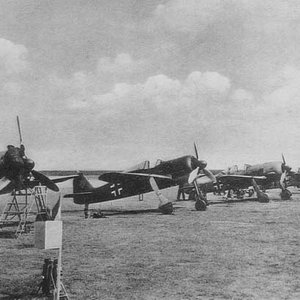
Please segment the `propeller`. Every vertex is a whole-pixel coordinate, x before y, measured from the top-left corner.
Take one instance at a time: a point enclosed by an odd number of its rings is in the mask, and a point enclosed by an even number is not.
[[[287,165],[286,162],[284,155],[282,153],[282,163],[281,168],[282,172],[279,183],[280,183],[280,185],[283,191],[284,190],[286,189],[286,178],[290,172],[292,168]]]
[[[20,125],[19,116],[17,116],[17,123],[19,135],[20,146],[21,146],[23,141],[22,140],[21,128]]]
[[[207,176],[214,184],[216,181],[216,179],[212,172],[206,169],[205,169],[207,165],[207,162],[203,160],[199,160],[199,156],[197,146],[195,142],[194,143],[194,147],[195,155],[197,159],[197,167],[191,172],[189,176],[188,181],[190,184],[199,177],[203,176],[202,175],[201,173],[199,176],[199,170],[202,170],[205,176]]]
[[[280,178],[280,181],[279,182],[282,190],[285,190],[286,188],[285,180],[286,178],[286,174],[287,176],[286,172],[287,171],[283,172]]]
[[[31,172],[34,178],[39,181],[42,185],[44,185],[48,188],[56,192],[60,191],[59,190],[58,186],[49,178],[43,174],[37,171],[33,170]]]
[[[197,159],[199,159],[197,147],[195,141],[194,144],[194,148],[195,154]]]
[[[218,182],[217,181],[216,178],[210,170],[204,169],[203,168],[203,173],[214,183]]]
[[[59,191],[58,187],[51,179],[39,172],[33,170],[35,164],[33,160],[29,159],[25,154],[25,148],[23,142],[20,123],[19,116],[17,116],[17,122],[19,137],[20,147],[15,147],[11,145],[8,146],[8,149],[4,156],[4,168],[6,172],[5,178],[10,180],[9,184],[7,184],[0,190],[0,194],[6,193],[10,192],[15,189],[23,189],[27,187],[31,187],[36,185],[40,183],[44,185],[48,188],[54,191]],[[30,178],[32,175],[37,182],[35,185],[30,184]]]
[[[197,177],[198,175],[199,167],[198,167],[192,171],[189,176],[188,181],[189,184],[192,184]]]
[[[286,170],[287,173],[291,171],[292,168],[286,164],[286,161],[284,156],[282,153],[282,161],[283,161],[281,166],[282,172],[283,174]]]

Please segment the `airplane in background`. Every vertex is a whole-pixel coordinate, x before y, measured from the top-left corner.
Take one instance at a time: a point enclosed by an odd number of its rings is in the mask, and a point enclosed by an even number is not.
[[[206,169],[207,163],[203,160],[199,160],[196,145],[195,146],[196,157],[189,155],[166,161],[159,160],[155,167],[149,168],[149,164],[143,164],[147,166],[143,168],[139,166],[123,172],[110,172],[100,175],[98,179],[109,183],[95,189],[81,172],[78,177],[73,180],[73,194],[64,195],[65,198],[73,198],[75,203],[85,205],[85,216],[88,217],[88,204],[109,201],[146,193],[154,191],[159,200],[159,210],[164,214],[171,214],[173,211],[173,203],[163,196],[160,190],[182,184],[188,181],[190,176],[198,176],[199,171],[202,170],[202,174],[214,182],[214,175]],[[195,206],[197,210],[206,210],[206,203],[203,198],[200,191],[196,192],[196,202]]]
[[[62,182],[69,179],[75,178],[78,175],[72,176],[68,176],[52,179],[49,178],[43,174],[35,170],[34,169],[35,162],[29,158],[25,154],[25,147],[22,143],[22,138],[19,120],[17,116],[17,123],[19,132],[20,142],[20,147],[16,147],[12,145],[8,145],[6,151],[0,151],[0,195],[17,191],[23,190],[34,187],[41,184],[54,191],[60,191],[56,183]]]
[[[281,192],[280,195],[282,200],[289,200],[292,194],[287,188],[289,177],[291,173],[291,168],[286,163],[284,156],[282,154],[282,161],[267,162],[265,163],[253,165],[245,165],[244,170],[239,170],[236,165],[226,170],[217,173],[213,171],[211,172],[215,174],[216,182],[214,183],[210,182],[205,177],[194,178],[196,185],[201,186],[204,193],[215,192],[219,193],[222,191],[228,191],[227,197],[230,197],[232,190],[238,191],[253,186],[253,187],[257,194],[258,201],[263,202],[268,202],[269,200],[268,196],[258,187],[261,186],[263,190],[275,188],[281,188]],[[184,192],[189,193],[195,193],[195,189],[193,185],[189,184],[182,187]]]

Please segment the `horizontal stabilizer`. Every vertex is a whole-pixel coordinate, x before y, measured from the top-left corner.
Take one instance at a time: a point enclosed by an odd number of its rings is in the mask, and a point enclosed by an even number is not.
[[[78,193],[68,194],[64,195],[64,198],[73,198],[77,196],[87,196],[92,194],[92,192],[82,192]]]

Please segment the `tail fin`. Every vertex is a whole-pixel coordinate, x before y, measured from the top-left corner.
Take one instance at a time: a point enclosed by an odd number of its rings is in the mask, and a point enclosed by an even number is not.
[[[73,191],[74,195],[76,193],[89,192],[93,190],[94,189],[93,187],[87,179],[83,174],[84,173],[79,173],[77,177],[73,179]]]
[[[75,204],[86,204],[90,202],[93,193],[92,193],[94,189],[93,187],[87,179],[82,173],[79,173],[77,177],[73,179],[73,193],[71,194],[66,194],[65,193],[64,198],[73,198]]]

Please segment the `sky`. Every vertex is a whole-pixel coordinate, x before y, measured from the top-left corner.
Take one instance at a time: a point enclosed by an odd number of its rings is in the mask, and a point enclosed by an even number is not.
[[[209,168],[224,168],[236,164],[240,165],[280,160],[283,152],[287,162],[296,171],[300,165],[300,2],[296,0],[115,0],[86,0],[18,1],[0,0],[0,148],[5,149],[8,144],[18,145],[19,139],[15,116],[20,116],[23,140],[27,155],[35,161],[37,169],[70,169],[74,170],[93,169],[126,169],[144,160],[170,159],[185,155],[194,154],[193,143],[197,143],[200,158],[206,160]]]

